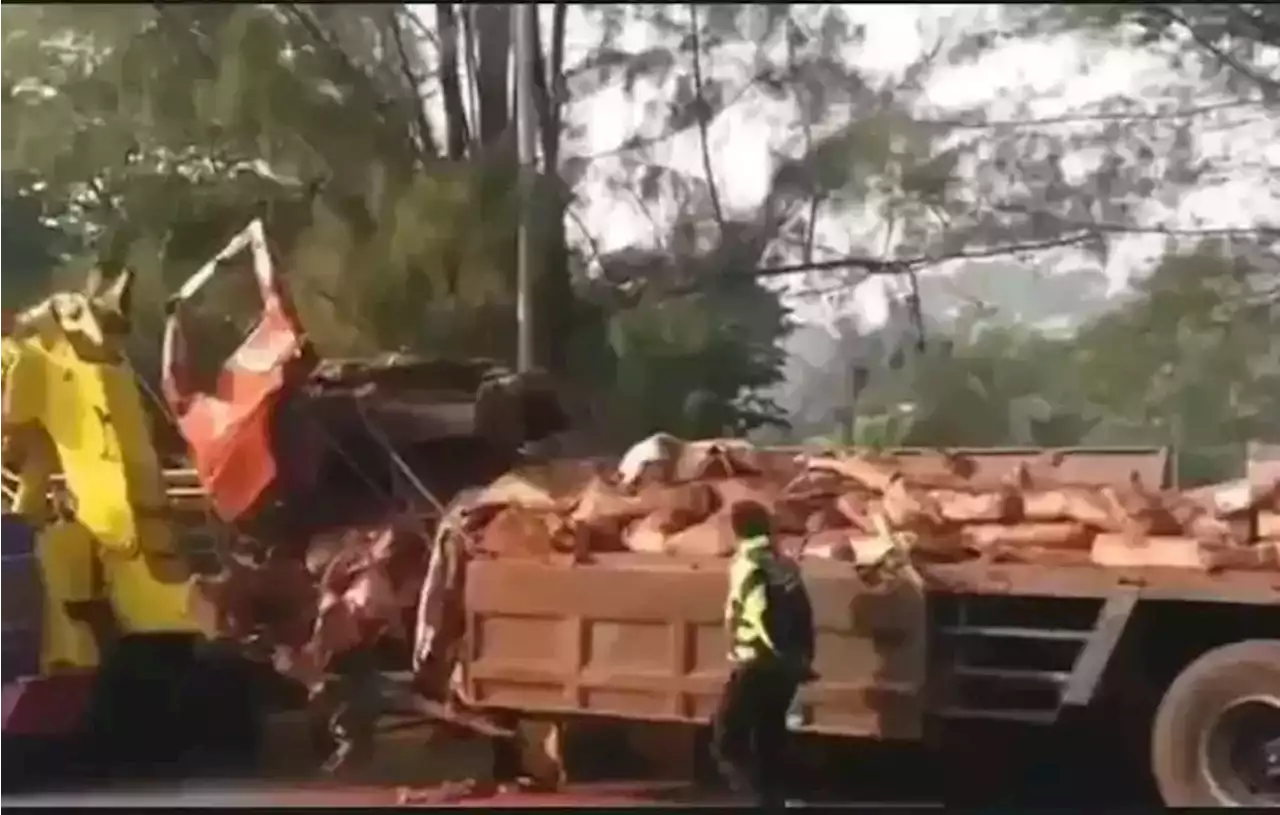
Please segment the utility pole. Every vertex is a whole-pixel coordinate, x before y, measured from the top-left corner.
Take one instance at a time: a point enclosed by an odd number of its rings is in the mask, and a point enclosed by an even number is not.
[[[511,17],[513,26],[514,70],[516,85],[516,125],[521,203],[517,243],[517,314],[518,330],[517,369],[522,372],[530,371],[534,365],[532,284],[533,246],[531,238],[533,211],[532,200],[537,169],[535,130],[536,122],[533,100],[534,42],[535,6],[531,4],[513,4]]]

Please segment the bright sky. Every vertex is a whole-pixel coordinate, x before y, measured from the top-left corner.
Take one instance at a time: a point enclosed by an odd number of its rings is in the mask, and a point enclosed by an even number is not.
[[[1040,117],[1069,114],[1122,89],[1140,95],[1169,71],[1158,59],[1113,48],[1087,47],[1078,41],[1061,39],[1051,43],[1022,42],[1007,46],[972,67],[941,72],[927,84],[927,101],[938,108],[986,103],[997,118],[1013,99],[1037,96],[1032,113]],[[726,208],[749,210],[764,197],[772,170],[769,148],[778,147],[788,124],[777,105],[750,95],[711,124],[712,167]],[[914,61],[932,41],[936,31],[969,24],[994,10],[988,5],[935,4],[931,5],[849,4],[842,6],[850,21],[866,25],[866,41],[845,56],[862,69],[887,77]],[[1227,227],[1251,224],[1261,213],[1280,213],[1280,190],[1252,175],[1206,188],[1186,199],[1178,213],[1150,213],[1156,221],[1179,226]],[[609,192],[602,179],[619,171],[615,161],[595,161],[579,191],[578,215],[604,251],[653,240],[658,230],[632,199]],[[615,150],[644,120],[644,104],[660,101],[658,94],[639,87],[631,99],[619,88],[603,91],[569,115],[585,125],[583,155],[597,155]],[[1256,115],[1257,121],[1247,127],[1233,129],[1230,140],[1211,133],[1200,138],[1201,151],[1256,156],[1255,168],[1280,168],[1280,138],[1275,122]],[[1116,248],[1105,270],[1116,288],[1160,250],[1160,238],[1132,238]],[[651,159],[701,177],[702,169],[696,129],[692,129],[652,152]],[[874,236],[878,223],[851,224],[848,215],[826,217],[818,231],[819,241],[838,251],[851,250],[850,230]],[[578,59],[599,40],[573,5],[569,8],[566,65]],[[885,314],[883,291],[877,283],[860,287],[855,300],[864,319],[878,323]],[[800,318],[824,323],[834,316],[830,308],[810,298],[795,301]],[[648,44],[644,27],[634,26],[623,33],[622,47],[641,48]],[[726,47],[717,51],[715,63],[706,70],[736,71]],[[434,24],[434,11],[422,5],[414,7],[428,25]],[[651,213],[660,224],[670,213]]]

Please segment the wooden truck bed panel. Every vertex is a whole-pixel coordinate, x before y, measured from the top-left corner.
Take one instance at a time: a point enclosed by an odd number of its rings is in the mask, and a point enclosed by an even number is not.
[[[1077,565],[995,564],[972,562],[931,566],[925,572],[931,590],[952,593],[1038,597],[1105,599],[1117,591],[1138,589],[1139,599],[1159,601],[1217,602],[1243,604],[1280,605],[1280,574],[1264,571],[1232,571],[1210,572],[1193,569],[1162,568],[1120,569],[1087,564]]]
[[[654,721],[705,722],[712,712],[727,670],[722,618],[727,563],[711,560],[698,562],[638,554],[606,554],[590,565],[564,566],[519,559],[478,560],[468,566],[466,591],[468,650],[463,661],[463,690],[477,708],[520,710],[523,714],[600,715]],[[801,692],[801,711],[809,731],[840,735],[909,739],[920,737],[926,706],[926,599],[919,589],[904,581],[888,593],[866,591],[846,563],[813,560],[804,564],[805,580],[812,597],[818,629],[817,670],[821,679]],[[1273,573],[1210,573],[1181,569],[1116,570],[1112,568],[969,563],[926,567],[923,575],[930,592],[1103,600],[1117,592],[1138,590],[1138,599],[1280,605],[1280,577]]]
[[[711,715],[727,671],[722,617],[726,578],[724,562],[682,563],[626,555],[572,568],[515,560],[476,561],[467,568],[468,653],[464,663],[464,688],[475,705],[482,708],[507,708],[529,713],[609,715],[657,721],[705,722]],[[807,568],[805,578],[813,599],[818,635],[817,682],[802,691],[800,703],[807,729],[817,732],[917,739],[923,714],[925,665],[925,620],[923,598],[910,586],[899,586],[890,594],[858,594],[856,580],[844,569]]]

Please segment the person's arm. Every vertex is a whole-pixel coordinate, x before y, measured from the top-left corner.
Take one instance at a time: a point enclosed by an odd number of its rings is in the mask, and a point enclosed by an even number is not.
[[[734,560],[730,570],[730,588],[726,610],[726,621],[730,635],[740,627],[744,627],[768,648],[776,653],[777,649],[768,633],[764,618],[768,608],[768,598],[766,588],[767,577],[763,568],[754,558],[740,557]]]

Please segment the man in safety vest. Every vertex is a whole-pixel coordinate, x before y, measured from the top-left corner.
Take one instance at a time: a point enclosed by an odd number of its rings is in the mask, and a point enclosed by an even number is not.
[[[734,791],[751,797],[759,806],[783,805],[788,711],[800,685],[815,678],[811,666],[815,647],[812,607],[796,564],[775,550],[768,510],[756,502],[744,501],[731,506],[729,519],[738,545],[731,566],[725,613],[732,669],[713,719],[712,748],[715,760]]]

